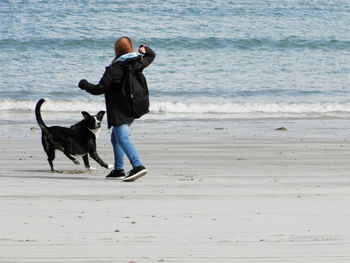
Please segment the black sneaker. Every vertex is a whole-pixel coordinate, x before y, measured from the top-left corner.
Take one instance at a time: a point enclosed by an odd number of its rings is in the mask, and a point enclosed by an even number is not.
[[[123,181],[125,182],[129,182],[134,181],[139,178],[147,174],[147,171],[145,167],[141,165],[139,166],[134,168],[129,172],[128,173],[124,179],[123,177]]]
[[[124,170],[112,170],[106,177],[106,179],[123,179],[125,177],[125,173]]]

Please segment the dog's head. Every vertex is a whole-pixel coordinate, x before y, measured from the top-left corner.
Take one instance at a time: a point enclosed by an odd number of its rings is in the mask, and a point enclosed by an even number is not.
[[[82,111],[82,114],[86,123],[88,129],[92,130],[99,129],[101,126],[101,122],[105,113],[105,111],[101,111],[97,113],[98,114],[91,116],[88,112]]]

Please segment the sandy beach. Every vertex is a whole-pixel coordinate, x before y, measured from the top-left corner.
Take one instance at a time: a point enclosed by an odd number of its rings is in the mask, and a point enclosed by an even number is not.
[[[63,172],[51,174],[40,140],[40,132],[32,113],[2,114],[0,141],[0,262],[187,262],[318,262],[350,262],[350,133],[349,119],[280,119],[174,120],[155,116],[135,122],[132,128],[132,138],[150,174],[132,183],[104,180],[108,171],[90,160],[97,170],[92,172],[84,170],[82,165],[76,166],[59,151],[56,156],[55,167]],[[98,139],[98,153],[107,163],[113,163],[112,149],[109,140],[110,134],[105,125]],[[51,118],[50,124],[56,124],[55,119],[64,121],[65,115],[51,116],[46,112],[44,118]],[[287,131],[277,131],[278,127],[287,127]],[[72,117],[79,121],[79,114]],[[25,121],[12,121],[18,118]]]

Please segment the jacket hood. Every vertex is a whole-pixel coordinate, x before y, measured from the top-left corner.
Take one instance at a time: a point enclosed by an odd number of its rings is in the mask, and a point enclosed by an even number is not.
[[[119,57],[114,61],[118,62],[121,62],[131,58],[138,57],[138,55],[134,52],[130,53],[128,53],[123,55]]]

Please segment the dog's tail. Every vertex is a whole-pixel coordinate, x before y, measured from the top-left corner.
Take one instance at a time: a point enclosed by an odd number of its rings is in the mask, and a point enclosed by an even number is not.
[[[46,100],[42,98],[42,99],[39,100],[36,105],[35,110],[36,119],[40,127],[43,131],[47,131],[48,128],[43,121],[41,116],[40,109],[42,105],[45,101]]]

